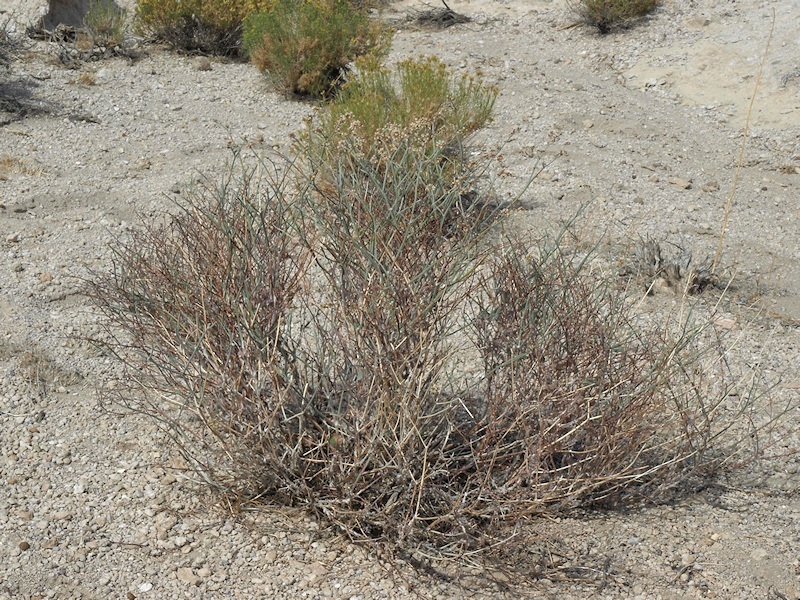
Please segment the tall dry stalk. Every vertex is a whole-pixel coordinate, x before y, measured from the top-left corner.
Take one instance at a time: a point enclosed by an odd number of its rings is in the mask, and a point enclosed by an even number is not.
[[[753,92],[750,99],[745,124],[740,151],[734,175],[734,180],[726,204],[719,238],[716,252],[711,269],[711,277],[715,275],[723,250],[723,245],[733,201],[738,184],[741,169],[743,162],[747,139],[749,134],[749,126],[756,96],[759,88],[765,62],[768,55],[771,42],[773,35],[776,17],[775,11],[773,7],[772,11],[773,17],[764,52],[758,69]]]

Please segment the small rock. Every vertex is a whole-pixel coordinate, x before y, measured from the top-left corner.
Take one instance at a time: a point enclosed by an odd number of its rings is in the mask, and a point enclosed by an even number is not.
[[[582,122],[583,127],[587,130],[593,128],[594,124],[592,120],[587,119]]]
[[[139,591],[144,593],[148,592],[153,589],[153,584],[149,582],[145,582],[139,586]]]
[[[202,582],[202,578],[198,576],[193,572],[191,568],[186,567],[182,567],[177,569],[176,573],[178,580],[189,585],[198,585]]]
[[[30,548],[30,544],[26,541],[21,541],[18,546],[20,550],[25,551],[26,551]]]
[[[196,61],[196,69],[199,71],[211,71],[212,67],[211,63],[209,59],[205,57],[202,57]]]
[[[204,568],[199,569],[197,575],[203,578],[207,578],[210,577],[212,573],[210,569],[206,567],[202,567]]]
[[[47,272],[46,272],[39,274],[38,278],[41,283],[46,283],[52,281],[53,277],[51,273]]]
[[[751,554],[751,558],[758,561],[765,559],[769,554],[767,550],[763,548],[756,548]]]
[[[51,549],[55,548],[58,544],[58,542],[57,538],[49,538],[49,539],[44,542],[43,541],[42,548],[47,549]]]
[[[273,549],[269,549],[265,554],[265,563],[270,564],[274,563],[277,557],[277,552]]]
[[[718,317],[712,322],[716,325],[725,329],[732,330],[736,328],[736,322],[734,319],[723,317]]]
[[[19,242],[21,238],[20,234],[15,232],[10,234],[6,236],[5,240],[9,243],[17,243]]]
[[[685,22],[686,27],[692,29],[697,29],[709,26],[711,22],[710,19],[701,15],[698,15],[688,18]]]
[[[27,521],[31,521],[33,517],[33,512],[28,510],[29,511],[21,511],[18,515],[20,519],[27,522]]]
[[[720,190],[720,186],[716,179],[708,182],[701,186],[701,190],[708,193],[714,192]]]
[[[56,511],[51,515],[52,520],[59,521],[67,521],[72,520],[73,516],[72,514],[66,511]]]
[[[684,189],[691,189],[692,185],[691,181],[681,178],[677,177],[669,178],[669,183],[675,185]]]

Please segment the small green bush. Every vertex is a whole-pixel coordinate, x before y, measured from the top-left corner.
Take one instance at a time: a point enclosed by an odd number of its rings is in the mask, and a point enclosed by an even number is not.
[[[94,46],[103,46],[108,47],[121,46],[124,40],[127,11],[117,6],[113,0],[90,0],[89,9],[84,18],[84,24]]]
[[[601,33],[607,33],[615,26],[643,16],[653,11],[661,0],[569,0],[569,6],[587,23],[598,28]]]
[[[272,0],[139,0],[136,10],[136,20],[141,30],[180,49],[226,55],[237,55],[241,50],[242,24],[247,15],[259,11],[267,10],[272,5]]]
[[[305,141],[309,155],[317,158],[317,162],[336,161],[338,156],[351,154],[371,160],[377,164],[385,163],[401,145],[426,155],[443,152],[451,163],[466,138],[491,120],[497,89],[483,84],[479,78],[452,75],[442,61],[435,57],[422,57],[399,62],[394,73],[385,68],[373,56],[357,60],[357,71],[318,119],[310,125]]]
[[[263,72],[268,74],[282,90],[302,96],[329,97],[342,82],[348,65],[354,58],[369,53],[382,54],[388,49],[390,34],[368,18],[366,13],[353,7],[349,0],[278,0],[272,9],[249,17],[246,21],[243,46],[253,63]]]

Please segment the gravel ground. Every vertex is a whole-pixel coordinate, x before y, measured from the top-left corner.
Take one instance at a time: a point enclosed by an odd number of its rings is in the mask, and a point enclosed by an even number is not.
[[[233,516],[173,469],[175,458],[147,420],[98,409],[98,391],[110,385],[116,366],[79,339],[97,332],[96,316],[80,293],[80,277],[109,265],[108,244],[140,221],[169,208],[169,201],[202,175],[220,176],[233,148],[246,146],[262,154],[289,149],[290,136],[315,107],[284,99],[249,65],[177,55],[150,46],[138,61],[114,58],[64,68],[46,42],[36,42],[1,79],[4,91],[29,105],[28,114],[0,113],[0,598],[485,598],[530,596],[549,598],[800,598],[800,510],[797,438],[788,438],[773,450],[782,457],[743,469],[721,485],[668,505],[580,515],[531,524],[555,569],[552,576],[509,592],[490,584],[463,586],[388,564],[368,548],[354,547],[311,521],[266,508]],[[574,23],[563,1],[471,1],[450,5],[474,20],[439,33],[404,26],[401,19],[422,5],[391,2],[384,17],[400,23],[390,60],[433,52],[457,70],[477,71],[500,88],[495,122],[476,137],[476,148],[490,158],[497,190],[510,197],[521,192],[528,177],[542,168],[512,217],[522,230],[554,227],[584,207],[575,227],[583,240],[603,239],[613,251],[647,236],[691,250],[698,257],[713,256],[736,170],[748,107],[775,10],[775,27],[756,99],[726,237],[723,264],[738,275],[719,313],[738,341],[728,357],[734,366],[760,364],[775,401],[796,398],[800,384],[800,153],[800,5],[793,1],[719,0],[669,1],[641,26],[604,37]],[[669,289],[659,289],[642,307],[655,313],[680,301]],[[788,414],[788,425],[800,424],[798,411]]]

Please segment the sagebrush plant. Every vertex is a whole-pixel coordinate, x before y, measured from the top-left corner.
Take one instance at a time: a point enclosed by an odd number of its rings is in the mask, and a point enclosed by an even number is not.
[[[494,86],[485,85],[479,77],[453,75],[439,58],[432,56],[413,58],[399,62],[393,72],[372,56],[356,61],[357,71],[317,120],[310,123],[304,139],[306,153],[318,157],[320,161],[336,161],[338,156],[353,154],[384,162],[401,143],[423,153],[438,153],[447,149],[451,159],[457,158],[464,142],[470,135],[490,122],[498,91]]]
[[[123,44],[126,32],[127,11],[119,6],[112,0],[90,0],[87,13],[84,18],[84,25],[94,46],[103,46],[108,47],[119,46]]]
[[[136,10],[136,21],[140,30],[180,49],[226,55],[238,55],[241,51],[241,39],[244,19],[251,13],[267,10],[272,4],[274,0],[138,0]]]
[[[308,97],[330,97],[343,82],[348,65],[357,57],[370,53],[379,56],[383,55],[388,49],[391,38],[391,32],[369,18],[367,12],[356,7],[348,0],[277,0],[269,10],[252,15],[246,19],[243,46],[253,64],[272,79],[279,88],[286,92]]]
[[[617,26],[622,25],[634,19],[642,17],[650,13],[659,5],[661,0],[568,0],[568,4],[572,9],[584,22],[595,27],[602,33],[607,33]]]
[[[441,151],[425,155],[401,144],[385,165],[350,153],[327,166],[324,187],[314,172],[262,168],[232,169],[220,186],[206,185],[188,195],[167,224],[148,224],[116,245],[113,271],[91,283],[89,293],[105,315],[110,336],[103,344],[127,366],[120,398],[158,420],[169,431],[198,475],[222,492],[241,498],[260,498],[309,511],[358,540],[383,540],[407,549],[427,543],[450,555],[502,545],[525,518],[580,507],[658,499],[710,476],[754,447],[753,396],[726,384],[724,355],[699,343],[708,331],[682,320],[677,328],[651,329],[638,325],[624,296],[585,269],[589,258],[566,251],[563,240],[537,249],[501,234],[484,215],[486,204],[465,201],[462,190],[477,188],[474,170],[463,169],[455,186]]]

